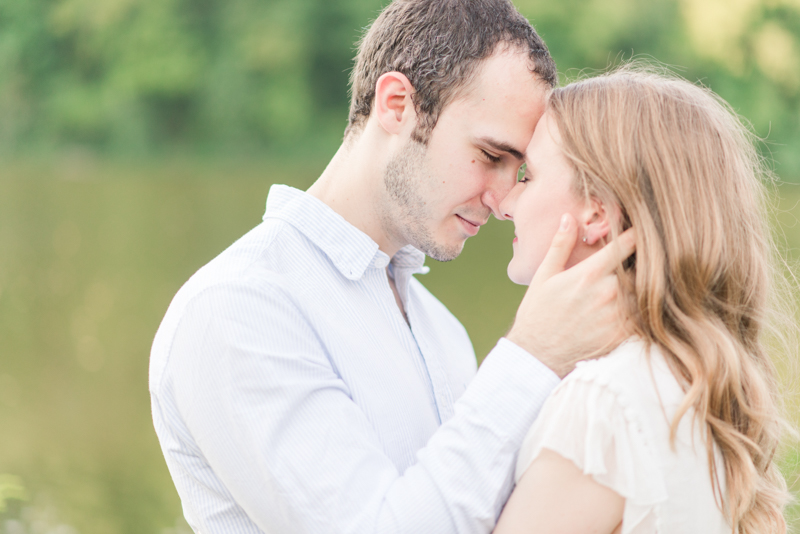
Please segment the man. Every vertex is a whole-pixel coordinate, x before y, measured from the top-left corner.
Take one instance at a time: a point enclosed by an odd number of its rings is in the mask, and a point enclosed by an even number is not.
[[[474,351],[460,323],[412,275],[425,272],[423,253],[440,260],[454,259],[491,213],[502,219],[498,205],[513,185],[548,90],[556,81],[556,69],[541,39],[507,0],[397,0],[385,9],[362,40],[352,80],[352,107],[344,142],[318,181],[306,193],[280,185],[270,189],[264,221],[193,276],[174,298],[153,344],[150,381],[155,426],[190,525],[201,533],[380,532],[490,532],[509,493],[516,451],[547,395],[576,360],[619,338],[614,302],[616,283],[611,273],[617,260],[608,252],[558,275],[577,237],[576,221],[566,217],[549,255],[526,296],[511,332],[497,344],[476,375]]]

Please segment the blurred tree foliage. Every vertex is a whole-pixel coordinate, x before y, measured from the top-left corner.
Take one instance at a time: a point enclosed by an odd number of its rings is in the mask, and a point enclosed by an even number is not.
[[[346,82],[358,36],[386,2],[379,0],[0,0],[0,152],[14,154],[82,145],[102,152],[145,154],[180,149],[199,152],[276,151],[312,146],[315,139],[335,144],[345,125],[348,100]],[[800,0],[515,0],[517,5],[542,33],[561,69],[603,68],[622,57],[645,54],[680,68],[685,77],[705,83],[722,95],[768,139],[782,176],[800,176]]]

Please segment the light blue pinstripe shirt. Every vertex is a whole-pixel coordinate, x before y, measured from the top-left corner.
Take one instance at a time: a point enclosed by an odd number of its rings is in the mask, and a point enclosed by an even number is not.
[[[426,273],[423,254],[408,246],[389,259],[372,240],[312,195],[278,184],[270,189],[264,221],[200,270],[176,294],[157,333],[151,353],[150,386],[154,424],[189,524],[198,533],[489,533],[511,489],[516,453],[544,400],[559,381],[552,372],[518,346],[502,338],[476,374],[475,354],[463,326],[411,275]],[[387,269],[393,276],[408,316],[406,324],[387,281]]]

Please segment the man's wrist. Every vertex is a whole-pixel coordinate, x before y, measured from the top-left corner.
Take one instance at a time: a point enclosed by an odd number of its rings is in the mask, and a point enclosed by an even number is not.
[[[482,363],[476,376],[467,388],[470,394],[465,396],[472,397],[476,394],[483,395],[494,398],[498,396],[497,387],[510,394],[515,390],[525,397],[546,391],[545,396],[561,381],[560,377],[538,359],[534,357],[526,350],[507,338],[503,336]],[[485,397],[481,401],[480,406],[488,402]]]
[[[560,378],[566,376],[572,369],[565,366],[563,361],[553,355],[553,351],[548,350],[539,343],[537,343],[535,337],[528,332],[522,332],[514,325],[506,335],[505,338],[533,356],[552,371]]]

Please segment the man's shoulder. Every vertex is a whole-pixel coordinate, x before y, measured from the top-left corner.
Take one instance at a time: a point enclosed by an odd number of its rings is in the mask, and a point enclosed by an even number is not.
[[[278,308],[294,306],[298,274],[309,261],[309,257],[318,253],[310,243],[290,225],[278,220],[270,220],[260,224],[244,235],[192,275],[177,292],[170,303],[156,334],[151,351],[151,384],[158,375],[158,370],[166,365],[176,333],[181,326],[190,323],[193,329],[198,330],[197,323],[221,317],[228,311],[235,314],[246,313],[255,306],[262,310],[271,306]]]
[[[191,301],[209,290],[213,291],[222,287],[247,287],[256,290],[283,287],[304,270],[304,266],[324,260],[324,255],[300,232],[295,229],[292,225],[277,219],[268,219],[249,231],[201,268],[181,287],[173,301]]]

